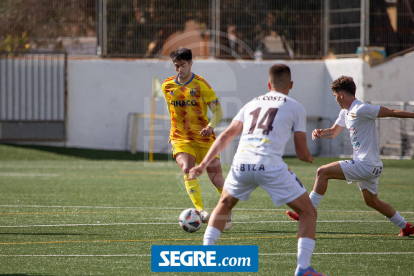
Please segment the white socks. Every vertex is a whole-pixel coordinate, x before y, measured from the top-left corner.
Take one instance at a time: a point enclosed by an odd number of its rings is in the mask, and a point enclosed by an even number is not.
[[[309,267],[310,265],[310,261],[315,245],[315,240],[308,238],[299,238],[298,243],[298,266],[300,266],[300,268],[305,269]]]
[[[312,191],[309,196],[311,200],[312,204],[313,205],[316,210],[317,208],[320,203],[322,199],[323,195],[321,195],[313,191]]]
[[[390,218],[387,217],[388,220],[393,223],[397,226],[403,229],[406,227],[407,223],[403,217],[397,212],[396,212],[394,216]],[[321,195],[313,191],[312,191],[309,196],[311,200],[312,204],[315,208],[316,209],[320,203],[322,199],[323,195]]]
[[[217,241],[221,233],[221,231],[216,228],[211,226],[207,226],[204,236],[203,246],[204,245],[214,245]]]
[[[403,217],[397,212],[396,212],[394,216],[390,218],[387,217],[388,220],[396,225],[402,229],[404,229],[406,227],[407,223]]]

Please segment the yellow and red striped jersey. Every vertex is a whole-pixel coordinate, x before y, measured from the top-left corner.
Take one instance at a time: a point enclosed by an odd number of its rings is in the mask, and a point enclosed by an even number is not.
[[[173,76],[168,78],[163,82],[162,87],[169,111],[171,119],[171,126],[170,137],[172,142],[177,142],[186,143],[193,142],[205,147],[210,147],[215,139],[214,131],[210,137],[204,137],[199,134],[200,131],[207,126],[209,122],[207,116],[207,106],[211,107],[220,103],[219,102],[214,91],[208,83],[200,76],[192,73],[192,77],[186,84],[180,84],[177,79],[177,76]]]

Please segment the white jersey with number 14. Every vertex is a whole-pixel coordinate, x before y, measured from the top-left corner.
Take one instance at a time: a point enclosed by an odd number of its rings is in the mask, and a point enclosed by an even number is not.
[[[272,91],[264,95],[257,97],[245,105],[233,119],[239,121],[243,122],[243,128],[237,152],[233,160],[233,164],[265,164],[278,166],[283,164],[282,157],[284,153],[285,147],[293,132],[306,132],[306,112],[304,108],[301,104],[289,97],[279,92]]]

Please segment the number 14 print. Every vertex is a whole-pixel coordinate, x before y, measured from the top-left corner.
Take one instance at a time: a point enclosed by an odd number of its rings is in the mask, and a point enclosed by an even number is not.
[[[264,114],[257,127],[257,128],[262,129],[263,129],[263,134],[265,135],[269,135],[269,132],[273,130],[273,126],[272,125],[276,115],[278,111],[278,108],[269,108],[265,114]],[[252,124],[251,125],[248,134],[252,134],[254,132],[260,114],[261,108],[258,108],[248,114],[253,116]]]

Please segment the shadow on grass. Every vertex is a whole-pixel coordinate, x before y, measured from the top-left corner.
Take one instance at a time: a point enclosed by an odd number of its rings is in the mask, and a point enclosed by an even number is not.
[[[53,276],[55,275],[43,274],[0,274],[0,276]]]
[[[92,236],[102,236],[98,234],[88,234],[70,233],[0,233],[0,235],[29,235],[37,236],[35,235],[44,236],[85,236],[83,235]]]
[[[2,160],[58,160],[59,156],[80,158],[92,160],[114,160],[137,161],[147,161],[149,157],[149,153],[139,152],[135,154],[125,151],[97,150],[92,149],[70,148],[61,147],[43,146],[22,145],[10,144],[0,144],[0,152],[5,154],[0,154]],[[153,153],[153,161],[163,161],[172,160],[172,156],[168,154]]]
[[[0,274],[0,276],[56,276],[58,275],[48,274],[26,274],[16,273],[14,274]]]

